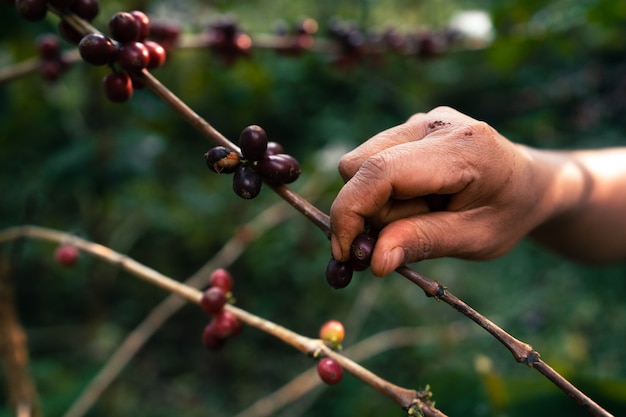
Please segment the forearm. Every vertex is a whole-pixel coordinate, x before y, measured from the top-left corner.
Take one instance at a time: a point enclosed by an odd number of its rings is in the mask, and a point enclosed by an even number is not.
[[[603,150],[556,152],[531,150],[529,154],[540,162],[541,170],[548,173],[549,180],[546,195],[548,209],[544,222],[531,233],[531,237],[565,256],[582,261],[597,262],[606,262],[626,260],[626,148],[612,148]]]

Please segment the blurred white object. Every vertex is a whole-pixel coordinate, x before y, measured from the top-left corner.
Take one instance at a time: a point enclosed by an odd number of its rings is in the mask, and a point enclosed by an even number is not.
[[[449,25],[450,29],[459,32],[469,47],[481,48],[485,47],[491,43],[495,36],[495,30],[491,18],[487,12],[480,10],[470,10],[457,13],[451,19]]]

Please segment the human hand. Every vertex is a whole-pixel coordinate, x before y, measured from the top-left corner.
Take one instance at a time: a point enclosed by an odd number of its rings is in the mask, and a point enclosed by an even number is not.
[[[332,257],[341,261],[348,260],[351,241],[368,225],[379,231],[371,262],[371,271],[378,276],[385,276],[403,264],[430,258],[449,256],[471,259],[489,259],[505,253],[544,219],[546,210],[542,201],[542,187],[547,187],[526,148],[509,141],[484,122],[479,122],[449,107],[439,107],[427,113],[416,114],[405,123],[378,134],[341,158],[338,170],[346,182],[330,208]]]

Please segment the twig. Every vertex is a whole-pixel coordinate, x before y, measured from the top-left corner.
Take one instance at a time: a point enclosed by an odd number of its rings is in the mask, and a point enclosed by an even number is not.
[[[420,397],[418,391],[401,387],[383,379],[360,365],[337,352],[330,349],[322,340],[310,338],[299,334],[285,327],[265,319],[232,305],[227,305],[223,307],[232,313],[245,324],[254,327],[275,337],[305,354],[313,357],[326,356],[335,359],[345,370],[393,400],[404,409],[417,407],[428,417],[443,417],[444,415],[431,404]],[[10,228],[0,232],[0,244],[24,237],[62,243],[70,243],[78,248],[112,264],[117,265],[133,275],[174,294],[192,303],[199,304],[202,296],[202,292],[183,283],[174,280],[128,257],[102,245],[56,230],[35,226],[20,226]]]

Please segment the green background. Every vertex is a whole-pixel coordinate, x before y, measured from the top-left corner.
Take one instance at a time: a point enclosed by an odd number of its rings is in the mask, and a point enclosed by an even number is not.
[[[326,212],[342,183],[335,169],[338,156],[382,130],[403,122],[412,114],[446,104],[490,124],[512,140],[544,148],[585,148],[626,144],[626,3],[612,0],[558,1],[489,1],[328,0],[102,2],[102,12],[93,24],[104,31],[109,17],[118,10],[142,9],[155,19],[168,18],[180,23],[185,34],[200,33],[221,14],[232,13],[249,34],[270,33],[279,19],[291,23],[304,16],[318,19],[321,37],[326,37],[329,18],[345,19],[371,31],[393,27],[403,32],[442,29],[456,11],[478,9],[489,11],[496,29],[496,39],[484,49],[454,48],[434,60],[390,54],[381,62],[363,62],[349,70],[337,68],[325,53],[309,53],[294,59],[263,49],[227,68],[207,50],[174,50],[166,66],[153,72],[164,84],[226,136],[235,140],[246,125],[259,124],[301,162],[304,174],[292,187],[315,184],[320,191],[314,203]],[[100,83],[107,70],[78,63],[55,84],[45,83],[34,73],[0,86],[0,227],[35,224],[67,231],[108,246],[180,281],[196,271],[246,222],[280,199],[265,186],[259,198],[247,202],[232,194],[230,178],[207,171],[202,156],[212,145],[151,93],[139,90],[128,104],[111,104],[104,99]],[[292,216],[251,244],[232,267],[238,306],[313,338],[322,322],[333,317],[345,321],[350,345],[379,331],[408,326],[424,327],[427,337],[364,360],[363,365],[394,383],[414,389],[430,384],[437,407],[450,416],[586,415],[582,409],[533,370],[516,363],[507,350],[445,304],[425,297],[423,292],[396,274],[381,281],[362,271],[344,291],[331,290],[323,277],[330,250],[325,236],[301,216]],[[588,266],[564,260],[527,241],[506,255],[489,263],[445,259],[426,261],[415,266],[520,339],[533,345],[546,361],[615,415],[626,414],[626,305],[626,265]],[[1,254],[12,257],[19,314],[28,336],[33,370],[45,415],[62,415],[123,339],[167,293],[84,254],[74,268],[60,268],[53,260],[54,244],[25,240],[18,245],[4,245]],[[199,334],[209,319],[195,306],[186,306],[161,328],[97,402],[87,415],[232,416],[315,364],[309,358],[256,329],[247,329],[218,353],[204,351]],[[402,416],[402,409],[349,375],[338,386],[316,390],[274,416]],[[0,5],[0,64],[3,68],[35,56],[35,37],[56,29],[56,16],[35,24],[20,20],[10,6]],[[446,338],[451,322],[462,325],[457,341]],[[10,416],[4,395],[0,397],[0,416]],[[1,375],[0,389],[11,383],[10,375]]]

